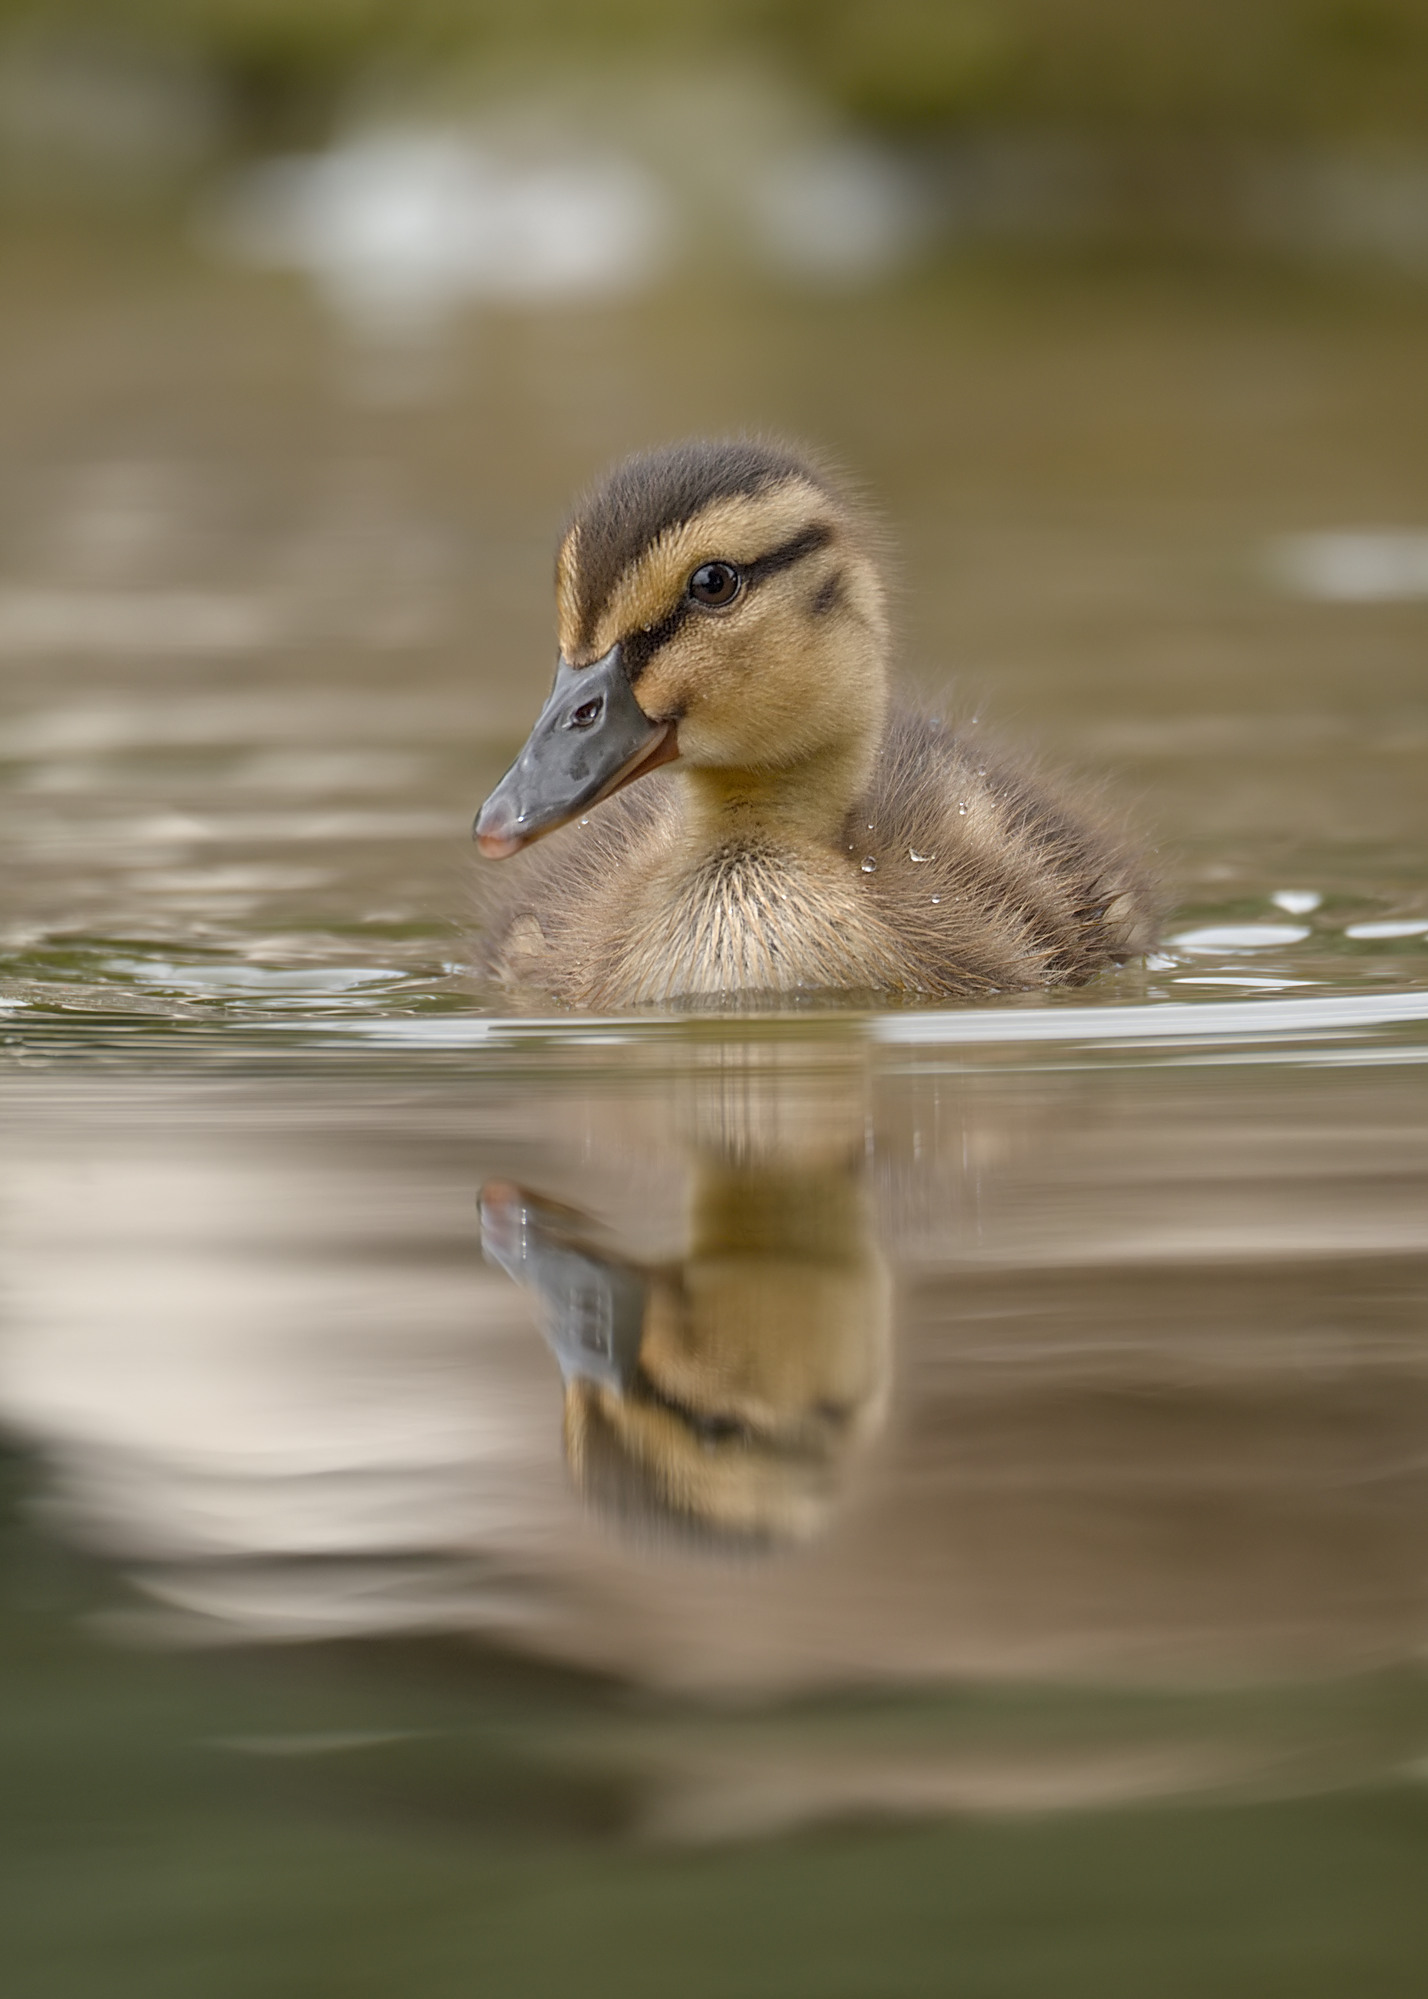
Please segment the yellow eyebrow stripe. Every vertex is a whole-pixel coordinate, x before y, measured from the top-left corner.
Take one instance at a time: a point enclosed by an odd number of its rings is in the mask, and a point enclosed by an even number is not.
[[[571,653],[566,643],[567,633],[574,634],[578,627],[579,613],[579,524],[575,523],[566,535],[558,551],[556,565],[556,588],[557,628],[563,652],[568,659]]]

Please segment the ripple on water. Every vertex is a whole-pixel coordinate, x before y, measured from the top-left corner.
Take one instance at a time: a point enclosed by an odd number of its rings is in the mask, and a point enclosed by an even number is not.
[[[1167,941],[1173,948],[1194,953],[1213,953],[1263,949],[1292,945],[1303,941],[1311,934],[1308,927],[1267,923],[1212,925],[1173,934]]]
[[[1358,941],[1370,941],[1391,940],[1428,935],[1428,919],[1417,918],[1409,920],[1390,920],[1359,923],[1348,926],[1343,933],[1346,937]]]

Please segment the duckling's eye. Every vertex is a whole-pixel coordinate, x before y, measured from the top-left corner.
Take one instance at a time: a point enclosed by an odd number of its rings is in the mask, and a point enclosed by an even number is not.
[[[689,595],[695,602],[712,607],[722,607],[732,602],[739,592],[742,580],[739,570],[727,562],[715,561],[704,564],[692,574],[688,587]]]
[[[579,729],[589,728],[599,719],[603,711],[605,703],[603,695],[591,698],[572,710],[567,719],[567,726]]]

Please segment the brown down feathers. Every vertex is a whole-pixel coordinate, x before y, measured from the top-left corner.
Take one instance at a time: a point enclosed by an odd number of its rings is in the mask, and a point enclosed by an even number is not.
[[[1084,981],[1154,944],[1156,900],[1153,882],[1113,821],[1063,797],[1057,786],[974,731],[904,709],[892,711],[867,795],[848,814],[845,842],[849,886],[859,908],[847,932],[849,966],[843,989],[929,998],[960,998]],[[639,947],[629,928],[638,886],[679,856],[682,833],[677,774],[660,771],[504,865],[486,904],[480,970],[573,1007],[598,1008],[678,999],[678,993],[630,995],[628,973]],[[703,856],[705,931],[779,918],[759,896],[782,857],[748,856],[745,882],[726,854]]]
[[[626,461],[585,497],[568,527],[557,562],[557,606],[564,655],[577,668],[618,643],[627,654],[636,700],[653,719],[677,721],[680,757],[482,875],[479,968],[518,994],[584,1009],[739,1001],[817,992],[950,999],[1083,981],[1153,944],[1158,910],[1154,884],[1136,846],[1092,798],[1070,792],[978,729],[887,706],[887,632],[877,548],[867,520],[829,477],[780,444],[738,439],[681,444]],[[728,614],[703,615],[684,596],[693,566],[720,557],[741,564],[748,583]]]

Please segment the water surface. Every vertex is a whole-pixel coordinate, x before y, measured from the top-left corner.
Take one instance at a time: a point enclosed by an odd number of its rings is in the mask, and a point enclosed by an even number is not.
[[[34,1992],[559,1990],[789,1993],[1417,1991],[1423,1938],[1428,962],[1428,612],[1413,594],[1333,600],[1276,555],[1289,536],[1419,531],[1428,517],[1421,301],[1219,274],[965,272],[911,292],[811,304],[708,293],[610,312],[491,318],[454,357],[443,401],[378,407],[349,400],[324,327],[296,292],[206,269],[157,238],[114,258],[54,236],[10,244],[16,303],[4,322],[0,742],[12,863],[4,912],[6,1631],[5,1888],[13,1965]],[[611,453],[666,433],[767,422],[828,442],[881,494],[901,549],[905,675],[1136,799],[1176,902],[1162,951],[1081,991],[876,1015],[814,1007],[759,1019],[516,1019],[470,978],[470,815],[534,714],[550,671],[549,550],[567,492]]]

